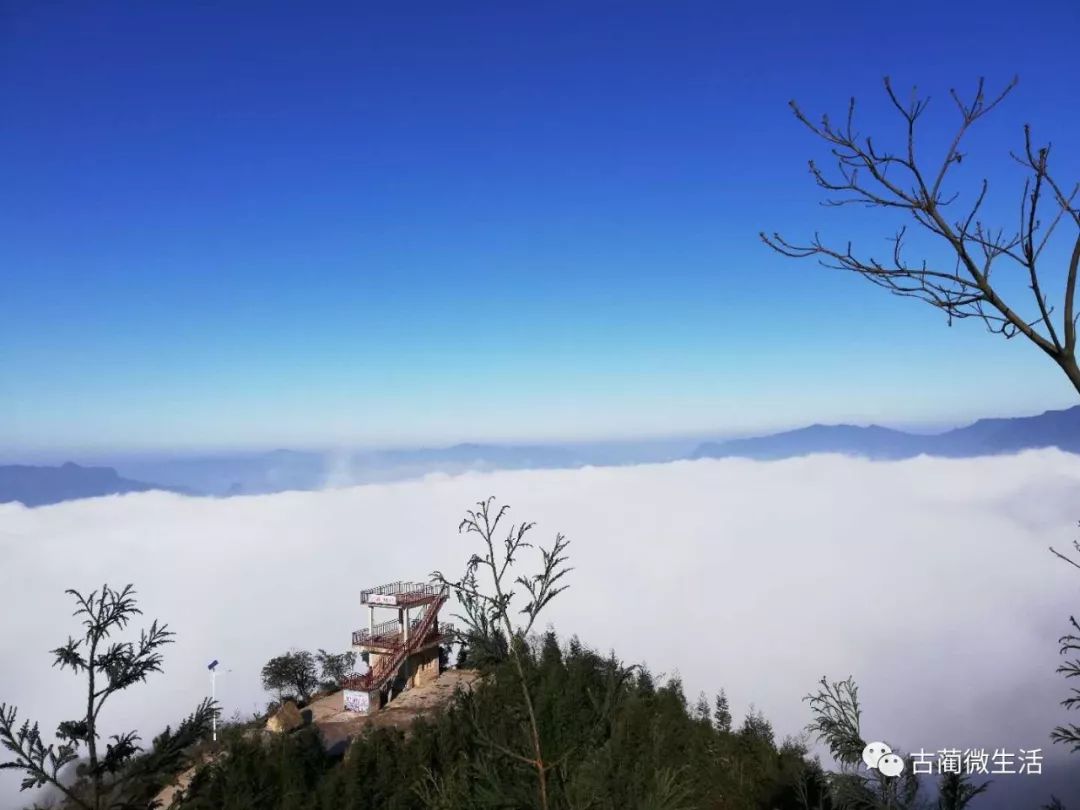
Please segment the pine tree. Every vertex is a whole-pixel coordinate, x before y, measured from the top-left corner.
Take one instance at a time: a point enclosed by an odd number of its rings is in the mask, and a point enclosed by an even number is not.
[[[710,719],[710,711],[708,701],[705,692],[701,691],[695,707],[695,718],[707,723]]]
[[[723,687],[716,696],[713,717],[715,730],[727,733],[731,732],[732,718],[727,697]]]

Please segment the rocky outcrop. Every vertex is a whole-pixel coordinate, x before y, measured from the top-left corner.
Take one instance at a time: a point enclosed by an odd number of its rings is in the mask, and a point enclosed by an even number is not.
[[[278,733],[287,733],[304,725],[304,718],[294,701],[287,701],[267,720],[266,729],[271,732]]]

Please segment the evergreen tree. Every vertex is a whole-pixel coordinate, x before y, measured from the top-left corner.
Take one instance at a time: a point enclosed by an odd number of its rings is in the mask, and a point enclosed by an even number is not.
[[[710,709],[707,697],[703,690],[699,695],[695,708],[695,717],[700,720],[707,723],[710,722]]]
[[[831,683],[825,678],[820,679],[820,690],[804,698],[809,702],[814,719],[807,729],[826,744],[839,765],[839,771],[826,775],[827,792],[832,805],[839,810],[850,808],[862,810],[911,810],[927,806],[919,794],[920,782],[912,770],[906,769],[898,776],[888,777],[875,768],[866,773],[861,770],[862,753],[866,746],[860,731],[861,709],[858,698],[858,688],[851,677],[843,681]],[[944,774],[939,783],[938,810],[963,810],[976,797],[987,791],[990,782],[974,785],[967,776]],[[904,755],[893,748],[894,753]]]
[[[739,731],[740,736],[754,741],[766,743],[770,745],[774,744],[774,733],[771,724],[761,712],[751,707],[745,718],[742,726]]]
[[[719,731],[727,733],[731,731],[732,725],[732,717],[728,701],[725,690],[722,688],[715,698],[715,705],[713,715],[714,727]]]
[[[458,694],[442,713],[416,722],[409,729],[379,728],[357,737],[344,760],[324,754],[313,728],[265,741],[242,733],[228,733],[227,753],[200,771],[183,803],[186,810],[259,807],[268,810],[450,810],[541,808],[534,769],[499,750],[520,750],[527,731],[517,678],[521,671],[531,693],[544,750],[565,752],[549,768],[547,806],[553,810],[588,808],[595,810],[690,810],[722,807],[728,810],[830,810],[821,769],[806,759],[805,748],[789,740],[778,749],[767,734],[734,735],[702,721],[697,707],[687,708],[678,679],[670,679],[657,690],[645,669],[625,666],[612,656],[602,656],[575,639],[561,646],[553,632],[520,649],[520,670],[511,658],[488,665],[474,691]],[[755,712],[752,729],[769,725]]]
[[[939,793],[937,805],[938,810],[965,810],[974,798],[985,792],[989,788],[990,780],[977,785],[973,783],[968,775],[950,772],[941,776],[939,783]]]

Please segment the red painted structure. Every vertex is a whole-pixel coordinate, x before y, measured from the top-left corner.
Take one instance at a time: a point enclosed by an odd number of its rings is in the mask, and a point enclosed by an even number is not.
[[[438,612],[448,599],[448,589],[430,583],[396,582],[361,592],[361,602],[372,607],[397,608],[401,618],[371,625],[352,634],[353,645],[368,649],[378,654],[378,660],[365,674],[350,674],[341,685],[347,690],[366,691],[381,689],[392,680],[410,656],[431,646],[449,641],[453,631],[452,626],[438,621]],[[422,607],[423,613],[416,618],[406,621],[408,610]]]

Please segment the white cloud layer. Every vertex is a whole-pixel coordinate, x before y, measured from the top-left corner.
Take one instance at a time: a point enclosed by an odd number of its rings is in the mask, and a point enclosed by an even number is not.
[[[147,618],[165,619],[179,636],[166,655],[166,671],[106,709],[107,733],[137,726],[146,738],[191,710],[208,689],[207,661],[223,661],[217,687],[226,712],[250,713],[265,702],[257,672],[268,658],[291,647],[344,649],[352,630],[366,624],[358,590],[387,580],[424,578],[435,567],[456,573],[474,546],[455,529],[465,509],[490,493],[513,506],[511,517],[537,521],[534,539],[547,543],[557,530],[571,538],[571,589],[554,602],[546,619],[564,636],[577,634],[593,647],[683,678],[689,699],[725,686],[738,718],[751,702],[771,720],[779,735],[799,732],[810,718],[802,699],[822,676],[856,676],[864,703],[863,735],[911,750],[950,747],[1041,747],[1048,754],[1043,777],[998,776],[996,807],[1020,790],[1032,790],[1031,807],[1064,789],[1066,753],[1049,745],[1048,731],[1066,718],[1058,704],[1065,693],[1055,643],[1076,603],[1079,574],[1051,556],[1046,546],[1069,547],[1080,515],[1080,456],[1042,450],[1014,456],[966,460],[918,459],[888,464],[828,456],[763,463],[734,459],[633,467],[470,474],[383,485],[216,500],[152,493],[88,500],[32,510],[0,505],[0,588],[5,601],[0,626],[0,696],[49,729],[78,712],[80,698],[72,675],[50,668],[48,651],[77,630],[64,589],[136,583]],[[0,806],[22,804],[12,777],[0,782]]]

